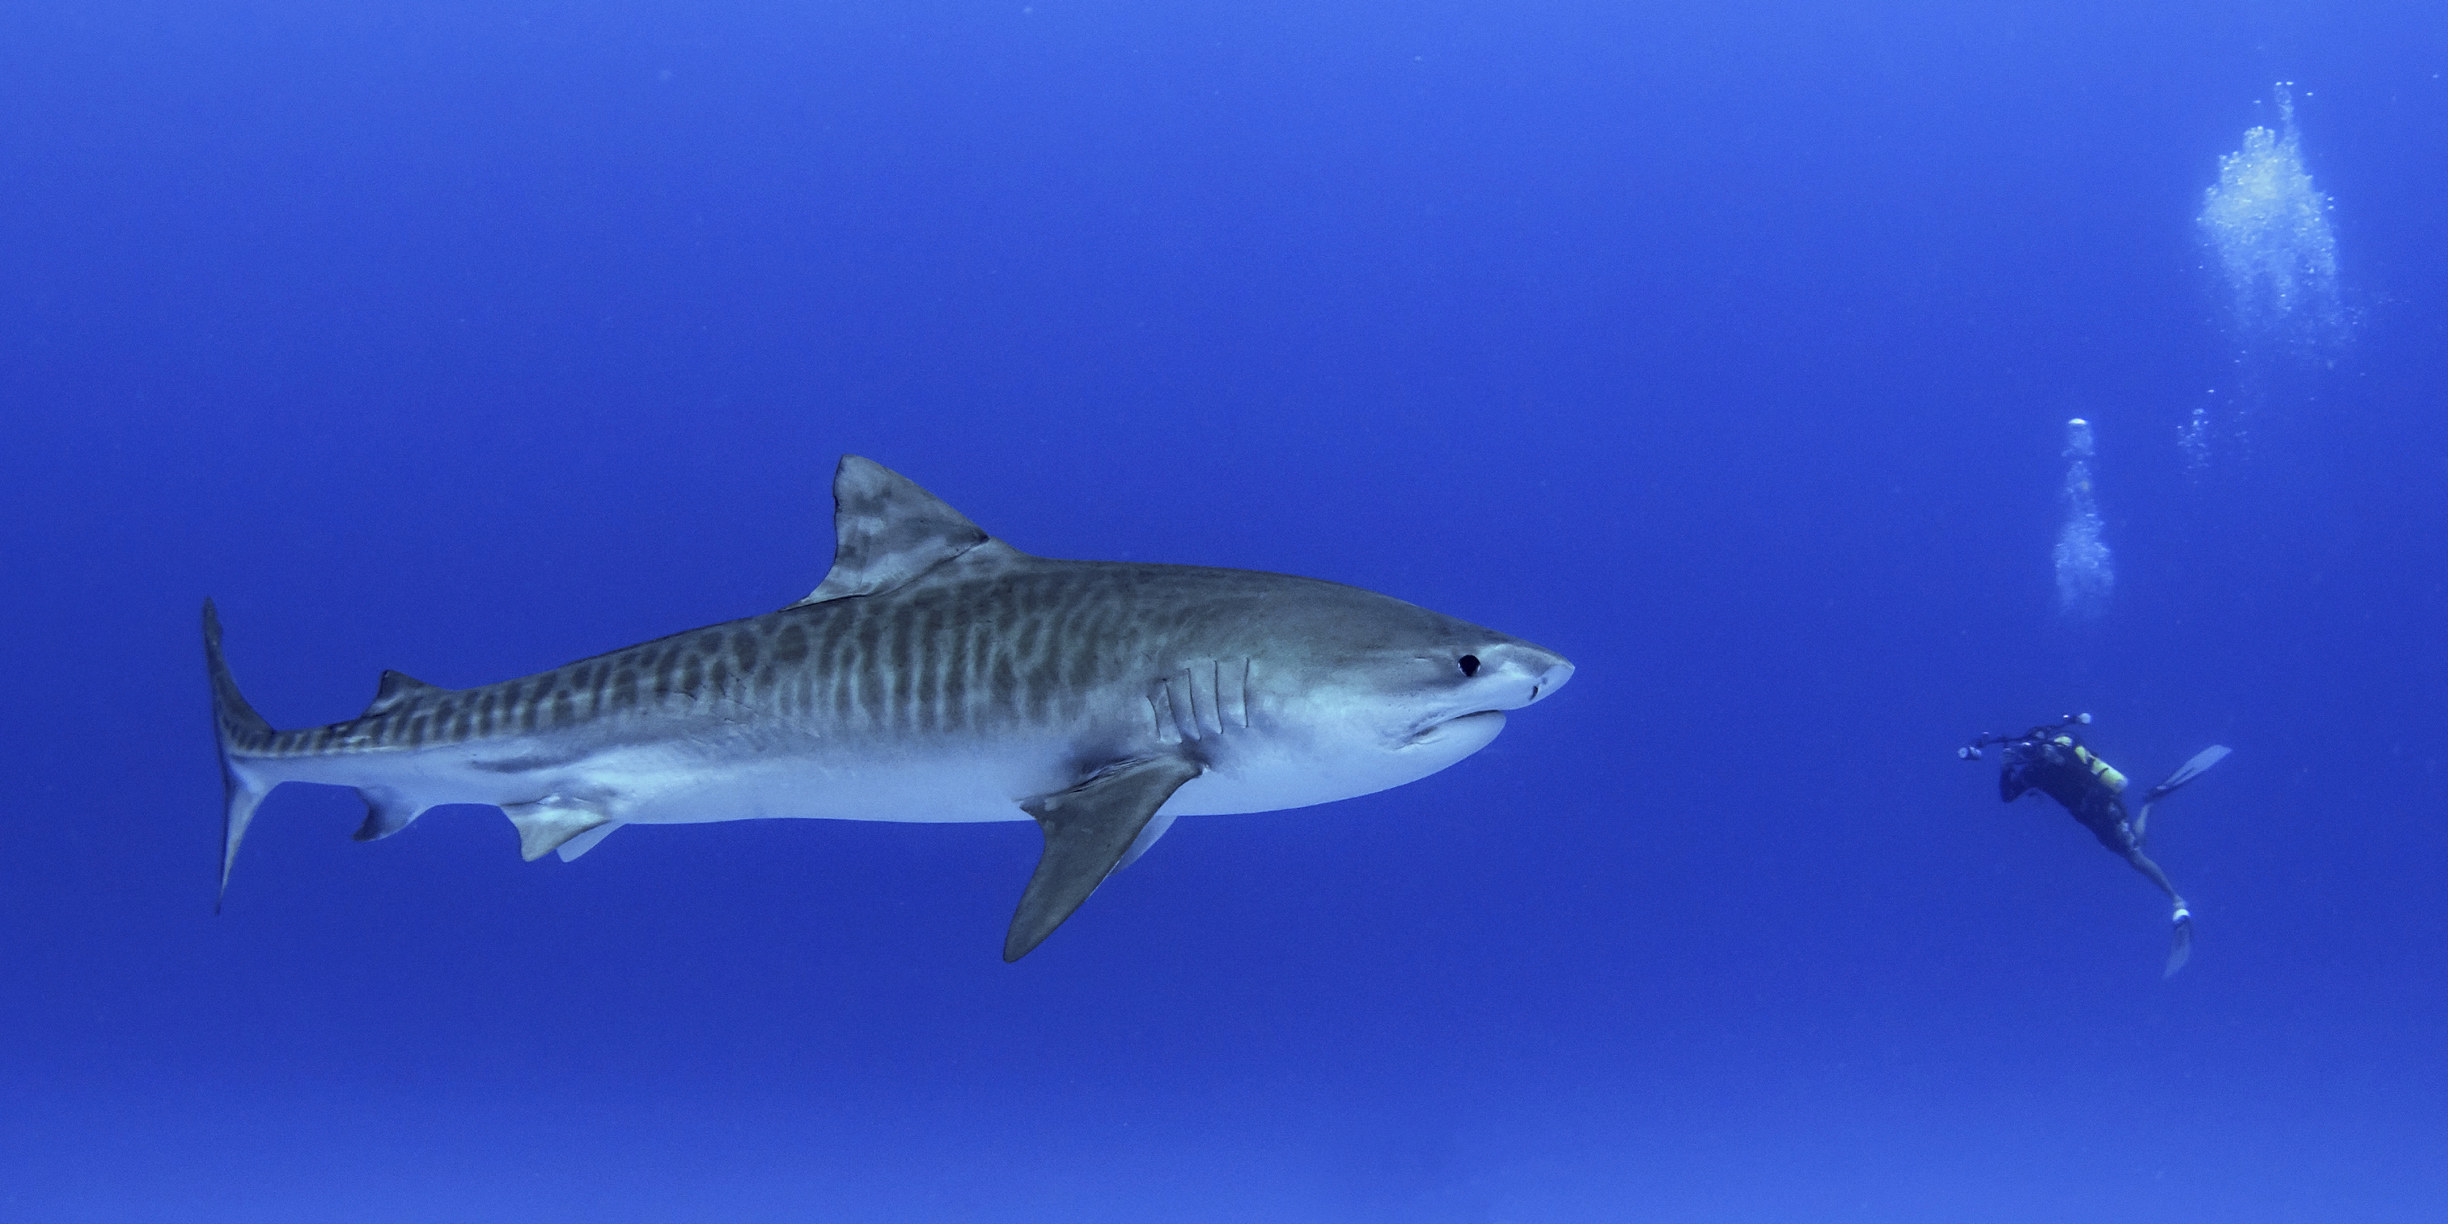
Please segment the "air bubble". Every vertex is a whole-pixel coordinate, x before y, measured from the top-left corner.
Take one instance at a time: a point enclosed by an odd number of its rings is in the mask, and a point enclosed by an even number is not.
[[[2080,417],[2067,421],[2065,457],[2069,462],[2062,495],[2065,514],[2054,551],[2060,615],[2070,620],[2093,620],[2104,614],[2115,582],[2113,555],[2102,539],[2103,525],[2094,496],[2090,463],[2096,447],[2091,423]]]

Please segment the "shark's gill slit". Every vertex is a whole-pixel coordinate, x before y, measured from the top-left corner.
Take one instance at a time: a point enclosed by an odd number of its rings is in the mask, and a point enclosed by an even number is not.
[[[1155,735],[1158,742],[1169,745],[1181,742],[1173,709],[1168,681],[1158,681],[1149,695],[1148,699],[1155,722]]]
[[[1183,667],[1173,677],[1173,712],[1184,740],[1195,742],[1202,737],[1201,727],[1197,712],[1196,677],[1193,668]]]

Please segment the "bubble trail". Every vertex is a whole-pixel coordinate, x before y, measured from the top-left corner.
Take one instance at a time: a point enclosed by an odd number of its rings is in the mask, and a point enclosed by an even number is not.
[[[2289,82],[2274,85],[2278,128],[2256,126],[2246,130],[2242,149],[2219,159],[2219,182],[2208,189],[2196,223],[2224,272],[2232,325],[2246,346],[2278,345],[2304,352],[2321,351],[2344,337],[2348,323],[2340,303],[2336,246],[2329,218],[2333,202],[2316,188],[2304,166]]]
[[[2089,421],[2078,417],[2067,421],[2067,443],[2064,456],[2069,462],[2063,493],[2065,516],[2054,550],[2060,616],[2070,620],[2094,620],[2105,612],[2115,579],[2112,553],[2101,538],[2103,525],[2094,498],[2090,462],[2094,454],[2094,435]]]

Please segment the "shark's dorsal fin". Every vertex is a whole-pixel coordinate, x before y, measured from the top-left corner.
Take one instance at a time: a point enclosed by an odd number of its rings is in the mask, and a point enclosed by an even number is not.
[[[426,694],[444,692],[441,688],[415,679],[397,671],[387,670],[381,674],[377,693],[361,717],[370,718],[386,714],[409,699]]]
[[[908,479],[863,456],[847,455],[841,459],[834,482],[836,549],[832,566],[818,588],[793,606],[892,590],[990,540],[988,534],[955,510]]]

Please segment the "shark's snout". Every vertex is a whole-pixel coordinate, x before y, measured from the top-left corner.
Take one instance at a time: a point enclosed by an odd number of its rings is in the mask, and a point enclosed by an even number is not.
[[[1530,702],[1535,702],[1552,693],[1568,682],[1576,670],[1573,664],[1557,656],[1552,663],[1533,680]]]
[[[1537,702],[1564,685],[1574,673],[1575,667],[1560,655],[1532,644],[1517,641],[1508,643],[1488,652],[1496,673],[1502,677],[1507,699],[1499,708],[1516,709]]]
[[[1561,687],[1574,674],[1574,666],[1559,655],[1524,642],[1512,641],[1484,648],[1467,657],[1476,667],[1476,675],[1448,703],[1408,725],[1394,738],[1407,749],[1433,745],[1452,747],[1462,740],[1470,741],[1465,754],[1488,742],[1505,724],[1505,712],[1529,706]]]

